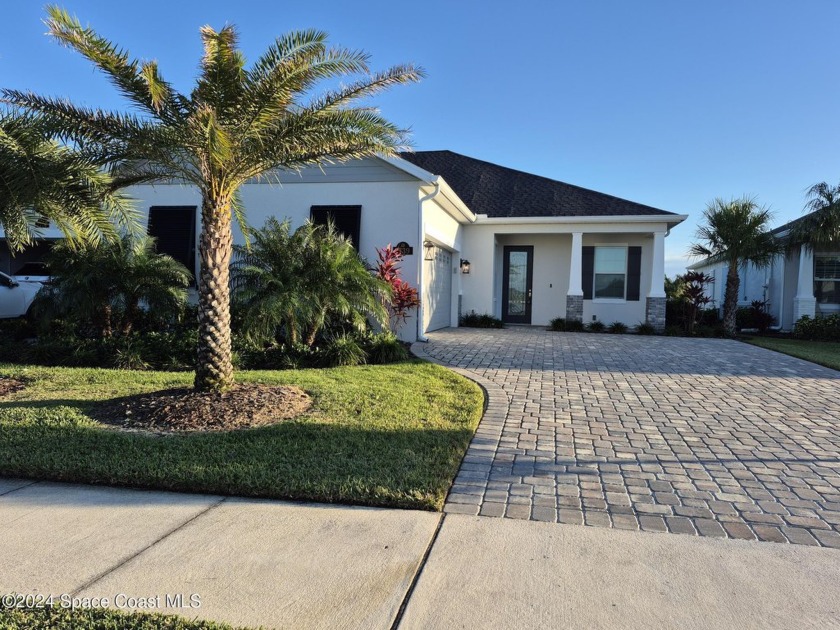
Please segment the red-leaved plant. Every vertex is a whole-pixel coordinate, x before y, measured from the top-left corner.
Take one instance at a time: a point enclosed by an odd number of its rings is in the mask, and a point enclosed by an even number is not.
[[[390,244],[382,249],[377,249],[378,260],[376,272],[376,276],[389,284],[392,290],[392,295],[386,303],[389,313],[389,320],[391,331],[396,333],[399,328],[407,322],[411,311],[420,305],[418,291],[407,282],[401,278],[401,273],[399,265],[403,259],[402,253]]]

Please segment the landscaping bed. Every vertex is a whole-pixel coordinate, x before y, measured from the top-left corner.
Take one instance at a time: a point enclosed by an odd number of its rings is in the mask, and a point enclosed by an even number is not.
[[[439,366],[419,361],[394,364],[326,369],[239,372],[239,383],[297,387],[312,398],[312,407],[300,415],[269,426],[231,431],[203,431],[165,435],[126,431],[96,421],[96,409],[106,401],[190,386],[193,376],[188,372],[132,371],[79,368],[53,368],[0,365],[0,374],[26,382],[27,388],[0,398],[0,475],[75,482],[222,494],[440,510],[483,411],[483,393],[474,383]]]
[[[744,337],[742,341],[758,346],[786,354],[831,368],[840,370],[840,342],[805,340],[788,337],[772,336],[754,336],[752,337]]]

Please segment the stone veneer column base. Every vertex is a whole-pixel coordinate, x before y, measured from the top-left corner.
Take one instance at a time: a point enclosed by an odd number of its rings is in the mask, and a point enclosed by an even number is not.
[[[583,304],[584,300],[582,295],[566,295],[566,321],[576,321],[583,322]]]
[[[793,302],[793,324],[803,316],[807,316],[814,318],[816,314],[816,299],[813,297],[795,297]]]
[[[646,297],[646,312],[645,321],[653,327],[659,333],[664,332],[666,324],[666,297]]]

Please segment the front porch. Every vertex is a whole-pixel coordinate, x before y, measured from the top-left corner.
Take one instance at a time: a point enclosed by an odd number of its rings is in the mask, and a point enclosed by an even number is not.
[[[472,261],[470,274],[462,277],[462,312],[489,313],[510,324],[547,325],[552,319],[560,317],[586,323],[597,320],[605,323],[620,322],[632,328],[645,321],[661,332],[665,328],[664,247],[667,225],[643,225],[598,226],[579,226],[545,225],[539,231],[519,225],[493,226],[478,222],[467,232],[464,255]]]

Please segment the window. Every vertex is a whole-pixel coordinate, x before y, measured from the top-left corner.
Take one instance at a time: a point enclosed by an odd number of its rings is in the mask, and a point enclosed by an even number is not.
[[[625,294],[627,271],[627,247],[596,247],[594,259],[594,295],[596,299],[602,298],[613,299],[625,299]]]
[[[325,225],[329,222],[333,223],[338,233],[348,237],[351,241],[354,247],[358,250],[359,246],[361,206],[311,206],[311,219],[314,224],[319,225]]]
[[[817,254],[815,258],[814,283],[814,294],[818,303],[825,304],[840,304],[840,254],[823,255]]]
[[[148,235],[156,239],[156,250],[160,253],[167,254],[185,266],[189,271],[195,275],[196,259],[196,218],[197,210],[196,206],[154,206],[149,209],[148,230]]]

